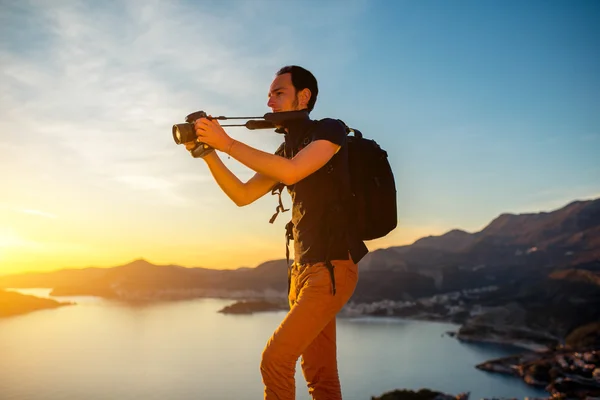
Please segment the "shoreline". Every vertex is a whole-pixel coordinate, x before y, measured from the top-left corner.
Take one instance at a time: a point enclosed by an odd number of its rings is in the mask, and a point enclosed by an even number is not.
[[[38,311],[55,309],[77,304],[73,302],[62,302],[52,299],[39,297],[28,294],[24,294],[14,291],[0,289],[0,319],[9,318],[26,315]]]
[[[419,312],[412,315],[402,315],[371,313],[360,313],[353,307],[357,304],[348,309],[340,311],[338,317],[346,319],[365,319],[399,321],[409,321],[432,322],[450,324],[456,327],[457,331],[447,335],[462,342],[469,343],[485,343],[512,346],[529,351],[543,351],[550,348],[546,345],[529,340],[521,340],[514,338],[508,338],[495,334],[488,336],[459,334],[460,327],[464,326],[464,322],[458,321],[451,316],[442,316],[438,314]],[[199,298],[208,298],[220,300],[229,300],[233,302],[217,312],[227,314],[251,314],[263,312],[283,312],[287,311],[284,298],[270,298],[250,297],[243,299],[234,296],[230,297],[220,296],[193,296],[188,298],[168,299],[154,299],[145,301],[172,301],[191,300]],[[53,299],[71,296],[53,296],[50,292],[48,297],[38,297],[40,298]],[[93,297],[98,297],[108,300],[116,299],[95,295],[86,295]],[[5,290],[18,293],[20,288],[10,288]],[[122,299],[126,301],[133,301],[130,299]],[[370,303],[358,303],[367,305]],[[77,296],[86,296],[81,294]]]
[[[485,343],[503,345],[507,345],[512,346],[526,350],[534,352],[541,352],[546,351],[551,349],[549,347],[535,342],[514,340],[499,338],[476,338],[468,337],[470,338],[460,337],[457,336],[456,339],[462,342],[469,343]]]

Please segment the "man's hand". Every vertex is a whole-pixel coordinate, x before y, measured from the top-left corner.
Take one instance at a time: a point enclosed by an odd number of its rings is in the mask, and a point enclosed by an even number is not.
[[[188,142],[184,143],[186,150],[191,151],[198,143],[194,141],[195,142]]]
[[[207,118],[201,118],[195,121],[195,129],[199,140],[204,143],[207,144],[217,150],[223,151],[227,151],[234,142],[232,138],[228,136],[217,120],[211,120]]]
[[[191,153],[193,157],[198,158],[207,159],[211,154],[215,155],[214,149],[205,144],[200,145],[196,140],[192,142],[188,142],[184,143],[187,150]],[[200,148],[200,146],[204,146],[204,148]]]

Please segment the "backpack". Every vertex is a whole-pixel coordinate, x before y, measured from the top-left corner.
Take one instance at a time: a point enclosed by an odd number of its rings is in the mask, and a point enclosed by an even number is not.
[[[350,203],[349,221],[356,231],[360,240],[367,241],[383,237],[397,227],[397,208],[395,179],[388,158],[388,154],[374,140],[364,138],[360,130],[349,128],[343,121],[338,120],[345,128],[348,135],[347,139],[349,170],[352,195]],[[272,223],[280,212],[288,211],[281,202],[281,195],[284,185],[280,184],[273,187],[271,193],[279,196],[279,204],[269,222]],[[286,228],[288,239],[291,234],[291,227],[289,223]]]
[[[364,241],[380,238],[385,236],[397,227],[397,208],[395,179],[388,158],[388,154],[374,140],[364,138],[362,133],[356,129],[349,128],[344,122],[339,120],[345,126],[347,134],[348,157],[352,195],[350,220],[355,227],[360,238]]]

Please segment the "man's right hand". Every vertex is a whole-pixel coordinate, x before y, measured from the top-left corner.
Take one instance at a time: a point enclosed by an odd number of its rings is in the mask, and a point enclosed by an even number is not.
[[[184,143],[186,150],[187,150],[191,153],[193,157],[205,159],[211,155],[211,154],[215,153],[214,149],[210,148],[211,147],[206,147],[203,149],[198,148],[195,153],[199,154],[199,156],[194,154],[193,150],[199,145],[199,142],[193,141],[192,142],[188,142]],[[202,146],[208,146],[206,145],[202,144],[204,145]]]
[[[197,144],[196,140],[191,142],[188,142],[184,143],[185,146],[188,151],[191,151]]]

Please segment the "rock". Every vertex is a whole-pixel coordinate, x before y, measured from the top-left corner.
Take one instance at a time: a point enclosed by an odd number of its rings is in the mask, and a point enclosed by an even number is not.
[[[544,361],[540,361],[542,362],[535,363],[525,368],[524,381],[528,384],[534,386],[540,386],[544,387],[548,385],[551,381],[551,377],[550,372],[552,366],[550,362]]]
[[[289,307],[286,302],[282,302],[278,303],[262,300],[258,300],[254,301],[240,301],[225,307],[218,312],[228,314],[251,314],[255,312],[278,311],[285,310],[289,310]]]
[[[416,392],[412,390],[400,389],[385,393],[378,397],[371,397],[371,400],[468,400],[469,396],[469,393],[464,393],[454,396],[435,391],[428,389],[421,389]]]

